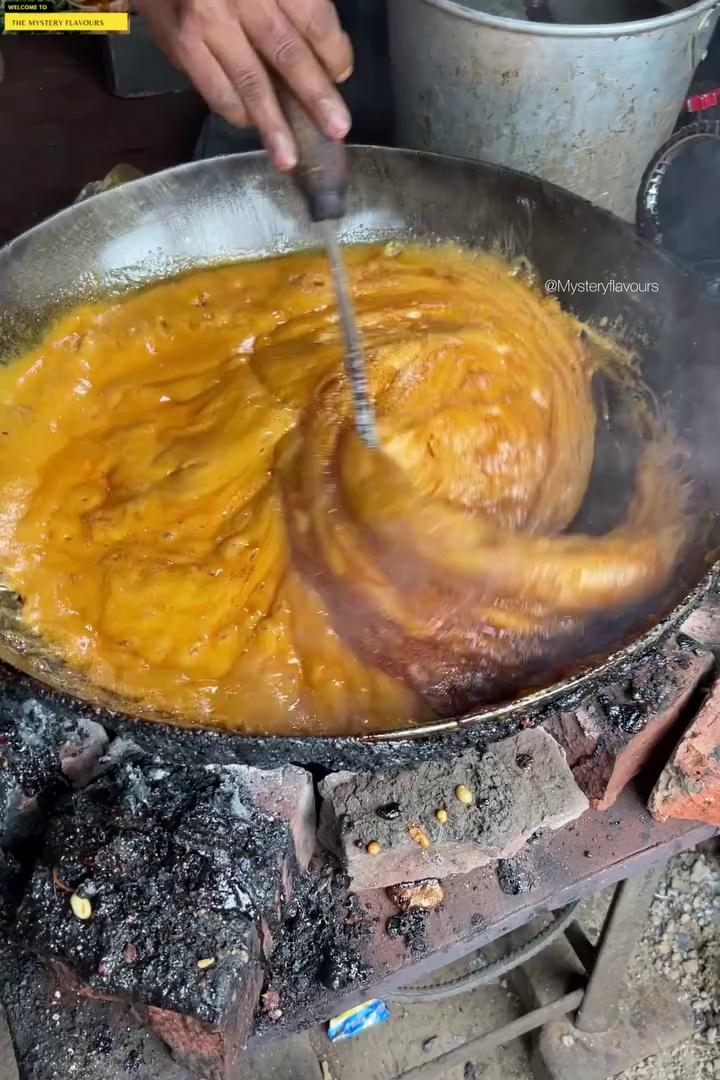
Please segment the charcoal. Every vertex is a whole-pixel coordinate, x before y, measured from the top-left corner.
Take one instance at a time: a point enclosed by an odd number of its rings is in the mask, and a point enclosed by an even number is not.
[[[12,741],[9,763],[10,769],[26,795],[32,797],[56,786],[61,778],[59,747],[62,741],[61,724],[55,712],[40,701],[32,698],[23,703],[19,709]]]
[[[182,1011],[213,1025],[221,1020],[228,992],[245,968],[258,960],[257,925],[264,919],[270,927],[278,922],[282,880],[292,856],[292,842],[286,825],[257,810],[247,799],[235,770],[217,767],[158,766],[148,759],[141,763],[125,762],[83,791],[62,796],[52,810],[42,854],[19,913],[18,933],[36,952],[63,960],[98,993],[120,993],[158,1008]],[[91,918],[78,918],[71,905],[72,893],[90,902]]]
[[[21,866],[14,856],[0,847],[0,934],[13,920],[22,885],[22,877]]]

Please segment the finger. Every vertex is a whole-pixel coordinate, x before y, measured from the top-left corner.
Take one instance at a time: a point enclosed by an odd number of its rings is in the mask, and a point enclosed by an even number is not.
[[[297,154],[293,137],[276,97],[269,75],[239,26],[235,26],[208,41],[209,48],[245,108],[250,119],[257,129],[275,167],[283,171],[291,170],[297,163]]]
[[[353,51],[350,39],[342,29],[335,5],[329,0],[278,0],[280,9],[310,45],[327,72],[335,82],[343,82],[353,73]]]
[[[180,18],[182,12],[178,3],[159,3],[155,0],[136,0],[137,9],[144,15],[153,36],[173,64],[188,75],[198,91],[214,112],[238,127],[248,126],[249,118],[243,104],[219,65],[204,43],[201,24],[191,17]]]
[[[171,6],[156,3],[156,0],[135,0],[135,4],[138,14],[143,16],[155,41],[170,59],[179,66],[179,61],[176,55],[175,44],[179,29],[177,11],[175,5]]]
[[[199,41],[186,49],[182,47],[175,49],[178,61],[212,111],[237,127],[250,127],[250,117],[244,103],[221,66],[206,45]]]
[[[275,3],[254,5],[253,10],[247,14],[244,25],[251,43],[294,92],[316,122],[329,138],[342,139],[351,127],[351,118],[346,106],[324,69],[300,34]]]

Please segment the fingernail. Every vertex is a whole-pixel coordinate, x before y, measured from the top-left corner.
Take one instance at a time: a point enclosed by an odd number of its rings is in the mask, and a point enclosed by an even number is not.
[[[346,82],[349,79],[353,72],[353,66],[351,65],[337,77],[336,82],[339,84]]]
[[[321,104],[321,110],[325,124],[326,132],[331,138],[340,139],[344,137],[350,130],[352,121],[348,111],[342,102],[337,102],[333,100],[324,100]]]
[[[294,168],[297,163],[297,155],[292,140],[285,134],[280,131],[271,135],[268,140],[268,149],[275,167],[282,171],[288,171]]]

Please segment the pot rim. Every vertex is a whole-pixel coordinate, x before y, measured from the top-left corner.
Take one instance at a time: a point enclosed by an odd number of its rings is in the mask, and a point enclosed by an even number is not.
[[[565,24],[533,22],[501,16],[469,8],[458,0],[414,0],[460,19],[492,29],[525,35],[567,39],[579,38],[583,39],[632,37],[668,28],[704,14],[708,17],[720,6],[720,0],[697,0],[685,7],[661,16],[629,22],[601,24]]]

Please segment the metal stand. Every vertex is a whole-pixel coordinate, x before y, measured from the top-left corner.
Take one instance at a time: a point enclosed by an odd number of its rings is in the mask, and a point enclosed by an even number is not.
[[[567,970],[574,970],[576,978],[581,964],[588,976],[582,1002],[574,1020],[567,1016],[543,1027],[536,1040],[533,1067],[539,1080],[606,1080],[651,1055],[689,1037],[693,1031],[693,1016],[688,1004],[682,1004],[667,982],[647,980],[631,986],[624,985],[628,965],[645,926],[647,914],[663,870],[662,865],[617,885],[596,949],[592,947],[578,923],[567,929],[566,937],[574,955],[563,957]],[[550,964],[554,957],[540,958]]]
[[[475,1061],[522,1035],[538,1032],[533,1063],[535,1073],[543,1080],[605,1080],[638,1061],[688,1037],[693,1031],[692,1014],[663,983],[623,988],[627,967],[644,927],[648,911],[664,868],[663,864],[618,884],[596,948],[592,945],[576,921],[565,930],[565,936],[511,974],[512,985],[530,1011],[518,1019],[402,1074],[397,1080],[442,1080],[450,1068],[469,1060]]]
[[[617,886],[603,926],[582,1004],[575,1020],[575,1026],[579,1031],[591,1033],[606,1032],[617,1022],[621,997],[621,988],[630,959],[642,933],[653,897],[662,874],[662,869],[653,868],[645,873],[624,882]],[[583,957],[584,948],[580,946],[579,958],[584,964],[587,954]],[[570,943],[578,952],[578,948],[571,938]]]

